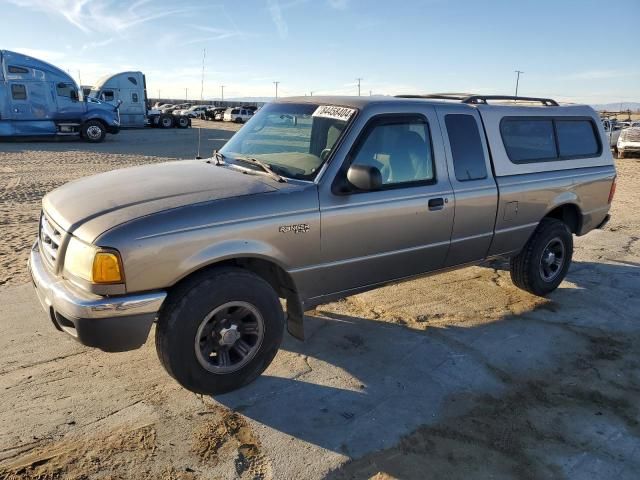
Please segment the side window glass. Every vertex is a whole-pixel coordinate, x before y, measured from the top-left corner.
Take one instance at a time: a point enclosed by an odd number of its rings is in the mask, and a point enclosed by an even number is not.
[[[109,102],[114,100],[114,92],[112,91],[107,90],[103,91],[101,96],[104,101]]]
[[[553,123],[552,119],[506,119],[502,121],[500,128],[503,140],[509,159],[514,163],[524,163],[536,161],[550,160],[556,160],[558,156],[556,148],[555,137]]]
[[[15,100],[26,100],[27,98],[26,86],[23,84],[13,84],[11,85],[11,89],[12,99]]]
[[[29,72],[29,70],[23,67],[13,66],[8,66],[8,73],[19,74],[28,74]]]
[[[75,92],[75,88],[72,85],[63,83],[58,83],[56,86],[56,91],[58,96],[71,98],[75,98],[75,94],[72,92]]]
[[[445,116],[445,122],[451,150],[454,167],[455,176],[458,181],[466,181],[483,179],[487,178],[486,163],[480,135],[476,121],[473,116],[465,114],[449,114]]]
[[[136,93],[132,93],[132,102],[134,103],[138,103],[138,94]]]
[[[431,144],[428,123],[421,117],[383,118],[373,123],[367,130],[366,137],[361,141],[353,158],[352,164],[372,166],[378,168],[382,175],[383,185],[394,185],[422,181],[431,181],[435,178]]]
[[[598,154],[600,146],[595,134],[591,121],[587,120],[558,120],[556,122],[556,130],[558,138],[559,153],[561,157],[585,156]]]

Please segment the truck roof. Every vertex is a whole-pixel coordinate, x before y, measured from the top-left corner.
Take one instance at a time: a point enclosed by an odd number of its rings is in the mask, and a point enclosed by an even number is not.
[[[75,80],[65,71],[45,61],[20,53],[7,50],[0,50],[0,64],[5,63],[8,65],[14,65],[39,70],[44,73],[48,80],[64,81],[70,83],[76,84]],[[3,79],[3,69],[0,67],[0,79]]]
[[[556,113],[561,112],[565,114],[571,113],[576,115],[585,114],[587,110],[592,113],[592,108],[586,105],[572,104],[560,104],[551,98],[519,97],[500,95],[452,94],[445,94],[413,95],[385,96],[308,96],[279,98],[276,103],[304,103],[338,105],[360,109],[375,104],[396,104],[401,105],[426,103],[431,104],[453,106],[457,105],[462,109],[474,108],[478,107],[482,109],[507,109],[516,113],[529,112],[534,108]]]
[[[141,71],[125,71],[112,74],[108,74],[98,79],[92,89],[95,90],[99,90],[106,87],[117,88],[119,85],[109,85],[110,82],[123,78],[126,76],[132,76],[135,78],[143,75]]]

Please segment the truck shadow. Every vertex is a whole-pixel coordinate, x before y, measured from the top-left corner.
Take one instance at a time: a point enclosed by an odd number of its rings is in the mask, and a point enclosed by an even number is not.
[[[306,318],[307,340],[304,344],[287,336],[281,352],[270,369],[254,383],[234,393],[214,397],[217,401],[270,428],[356,460],[331,475],[336,478],[368,477],[381,470],[397,478],[425,478],[410,472],[400,459],[410,455],[427,470],[438,465],[440,478],[454,472],[474,476],[473,464],[487,475],[494,473],[522,474],[513,465],[524,465],[543,476],[556,476],[558,467],[539,453],[557,443],[565,454],[580,454],[595,433],[588,423],[594,414],[618,434],[616,445],[605,445],[601,436],[588,449],[612,456],[604,464],[628,461],[627,454],[640,447],[637,401],[638,383],[634,371],[640,364],[640,353],[632,347],[640,335],[636,312],[640,311],[640,265],[633,262],[610,264],[575,262],[564,285],[550,296],[548,302],[522,314],[505,316],[489,322],[469,322],[472,326],[428,327],[420,329],[322,311]],[[568,418],[585,418],[575,424],[557,421],[559,409]],[[465,469],[457,471],[455,458],[466,455]],[[621,455],[614,454],[623,442],[627,442]]]

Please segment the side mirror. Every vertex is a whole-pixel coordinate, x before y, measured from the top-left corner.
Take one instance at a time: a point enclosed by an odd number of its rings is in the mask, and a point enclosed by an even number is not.
[[[379,169],[373,166],[359,165],[352,165],[347,172],[347,181],[360,190],[369,191],[381,189],[383,183],[382,180],[382,175]]]

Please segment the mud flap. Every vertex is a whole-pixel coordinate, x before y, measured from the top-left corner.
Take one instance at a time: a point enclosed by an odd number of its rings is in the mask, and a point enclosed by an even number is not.
[[[304,311],[302,303],[295,292],[290,292],[286,299],[287,311],[287,329],[290,335],[304,342]]]

